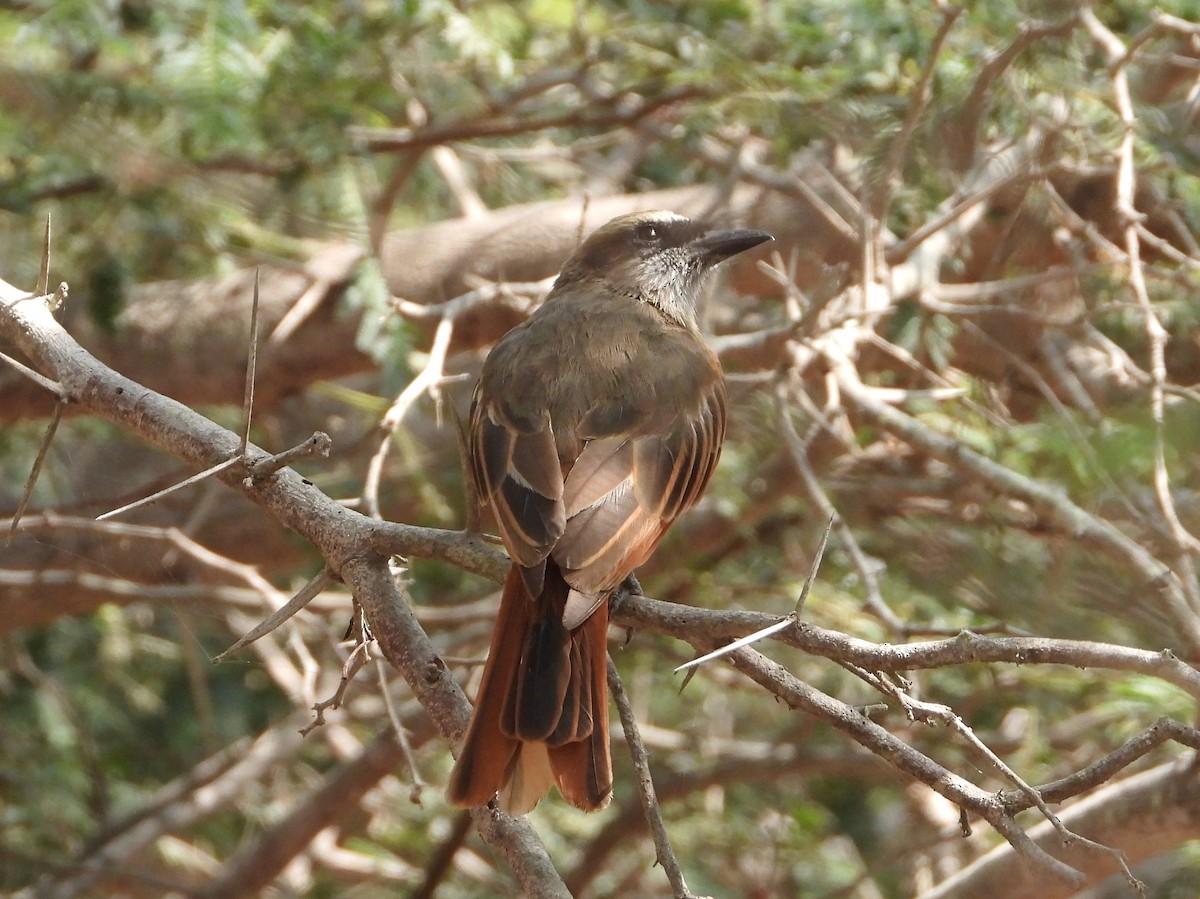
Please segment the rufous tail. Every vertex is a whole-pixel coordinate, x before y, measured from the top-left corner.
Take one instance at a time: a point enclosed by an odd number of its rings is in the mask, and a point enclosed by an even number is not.
[[[570,632],[563,625],[563,613],[570,590],[556,564],[548,559],[541,595],[532,598],[515,564],[508,574],[473,714],[447,789],[447,799],[456,806],[481,806],[498,793],[500,807],[511,814],[526,814],[555,785],[570,803],[583,810],[603,809],[611,798],[612,775],[608,732],[606,644],[609,604],[604,600],[584,622]]]

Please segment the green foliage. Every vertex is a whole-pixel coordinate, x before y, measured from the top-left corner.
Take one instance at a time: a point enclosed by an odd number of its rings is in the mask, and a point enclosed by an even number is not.
[[[87,619],[65,619],[6,643],[0,650],[5,661],[0,679],[0,698],[5,708],[5,737],[0,755],[0,840],[11,855],[0,869],[0,888],[14,889],[41,873],[43,861],[77,851],[95,830],[141,810],[158,787],[192,767],[212,750],[260,728],[288,709],[288,701],[252,668],[235,664],[206,669],[204,687],[213,702],[212,732],[202,731],[193,686],[187,682],[181,654],[201,650],[196,641],[203,639],[210,647],[225,639],[223,632],[191,631],[172,612],[147,606],[105,607]]]
[[[0,76],[26,82],[21,100],[0,114],[0,134],[13,137],[13,150],[0,164],[0,208],[28,214],[61,193],[76,199],[60,208],[60,234],[80,235],[74,246],[59,247],[59,260],[73,270],[73,256],[122,259],[132,281],[193,275],[244,249],[249,224],[296,234],[362,233],[361,182],[386,177],[387,165],[344,166],[354,151],[349,126],[404,126],[409,102],[417,99],[434,123],[466,120],[489,108],[552,59],[586,51],[579,64],[614,90],[692,85],[709,99],[690,108],[677,138],[685,147],[732,118],[762,136],[782,155],[829,137],[855,145],[876,174],[906,112],[906,97],[920,77],[938,21],[935,10],[899,2],[776,2],[761,6],[733,0],[674,5],[636,2],[579,5],[561,1],[449,3],[123,3],[73,2],[36,4],[29,15],[0,12],[0,40],[20,41],[22,68]],[[1057,8],[972,3],[936,62],[930,112],[921,120],[893,211],[895,228],[917,220],[946,176],[936,157],[941,122],[969,95],[980,60],[1033,15],[1055,20]],[[988,98],[990,129],[1017,134],[1037,117],[1041,85],[1078,78],[1080,43],[1052,39],[1033,45]],[[1100,80],[1072,98],[1090,143],[1105,143],[1116,126]],[[639,173],[659,185],[696,177],[679,164],[688,155],[668,146]],[[571,91],[551,91],[514,106],[513,114],[556,115],[580,108]],[[450,198],[412,192],[399,216],[424,218],[446,212]],[[1146,25],[1146,12],[1136,3],[1103,5],[1104,17],[1131,29]],[[3,251],[8,272],[29,267],[29,243]],[[490,199],[498,204],[522,199],[528,172]],[[554,139],[567,144],[584,134],[566,127]],[[523,145],[520,137],[494,140],[497,147]]]

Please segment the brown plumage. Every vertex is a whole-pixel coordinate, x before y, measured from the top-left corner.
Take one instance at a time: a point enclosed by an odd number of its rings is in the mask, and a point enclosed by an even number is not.
[[[716,263],[771,238],[762,231],[716,231],[666,211],[620,216],[593,233],[565,265],[547,300],[530,319],[501,338],[487,358],[473,399],[468,450],[477,493],[492,509],[513,565],[507,578],[474,713],[447,791],[450,801],[463,807],[484,804],[498,792],[503,809],[525,813],[555,784],[568,801],[585,811],[605,807],[611,795],[606,668],[607,599],[629,574],[652,554],[670,524],[699,499],[719,458],[725,427],[725,385],[719,362],[698,331],[694,304],[705,274]]]

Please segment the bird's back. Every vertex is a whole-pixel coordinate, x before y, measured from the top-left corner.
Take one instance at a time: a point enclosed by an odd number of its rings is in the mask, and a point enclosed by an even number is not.
[[[598,302],[591,290],[570,287],[553,295],[528,321],[509,332],[490,353],[481,378],[478,397],[499,400],[499,411],[515,429],[527,432],[539,430],[548,416],[564,467],[568,469],[585,441],[603,436],[665,434],[694,415],[715,389],[724,392],[719,362],[697,332],[666,318],[649,304],[629,300],[619,303]]]

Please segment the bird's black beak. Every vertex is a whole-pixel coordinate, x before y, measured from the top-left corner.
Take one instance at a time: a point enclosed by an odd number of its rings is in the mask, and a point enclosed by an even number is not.
[[[691,247],[698,257],[709,265],[714,265],[735,255],[773,239],[773,235],[761,230],[739,229],[735,230],[714,230],[706,232],[691,242]]]

